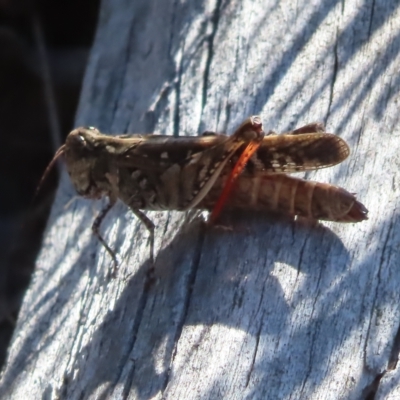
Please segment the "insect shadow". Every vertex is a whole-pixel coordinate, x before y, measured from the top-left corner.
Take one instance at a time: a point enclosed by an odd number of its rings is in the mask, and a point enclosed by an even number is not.
[[[123,395],[127,395],[133,390],[141,398],[148,398],[167,389],[179,344],[183,342],[188,349],[183,356],[188,364],[194,359],[198,348],[206,345],[210,338],[210,331],[218,326],[228,329],[238,329],[253,338],[273,335],[277,337],[291,330],[291,317],[298,304],[319,293],[320,300],[323,304],[326,300],[320,292],[324,290],[324,282],[334,278],[332,261],[335,257],[341,260],[336,266],[336,273],[341,274],[345,271],[349,261],[348,253],[339,238],[328,228],[322,225],[313,226],[304,222],[296,222],[270,215],[266,216],[247,212],[226,213],[221,221],[223,227],[207,228],[201,218],[191,216],[165,248],[157,256],[154,275],[150,284],[146,278],[151,264],[145,262],[136,273],[129,275],[126,285],[115,305],[92,335],[92,340],[81,351],[85,358],[76,357],[70,370],[76,372],[75,376],[66,376],[63,395],[68,396],[68,390],[83,381],[88,383],[84,390],[85,394],[101,391],[101,396],[106,398],[112,394],[122,382]],[[311,328],[305,323],[300,332],[296,332],[293,339],[295,346]],[[283,283],[278,272],[283,269],[292,277]],[[322,315],[308,324],[317,324]],[[309,288],[315,284],[315,292],[310,293]],[[282,359],[288,358],[288,354],[282,353]],[[296,285],[301,276],[304,282]],[[124,279],[122,274],[115,279]],[[84,366],[91,365],[90,371]],[[279,364],[279,360],[271,361]]]

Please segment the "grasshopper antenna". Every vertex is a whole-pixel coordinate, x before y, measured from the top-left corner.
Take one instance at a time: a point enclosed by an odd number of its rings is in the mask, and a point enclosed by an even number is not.
[[[49,59],[43,32],[43,28],[40,19],[36,13],[32,18],[32,28],[40,64],[40,70],[42,77],[44,89],[45,100],[48,113],[50,131],[53,148],[58,149],[49,165],[47,167],[37,187],[33,198],[32,203],[35,201],[42,186],[59,157],[64,153],[65,145],[62,145],[59,119],[54,90],[54,86],[51,74],[51,69],[49,63]],[[61,172],[61,168],[59,168],[59,173]]]
[[[60,157],[64,154],[65,148],[65,144],[64,144],[57,150],[53,158],[48,165],[45,170],[36,189],[32,202],[33,203],[36,199],[43,185],[49,174]]]

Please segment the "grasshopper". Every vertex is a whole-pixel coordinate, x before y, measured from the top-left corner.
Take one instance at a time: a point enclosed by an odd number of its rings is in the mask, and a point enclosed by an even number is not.
[[[96,218],[91,229],[116,263],[115,254],[103,238],[99,231],[102,220],[118,199],[125,203],[150,231],[150,259],[154,262],[154,224],[141,210],[178,210],[201,209],[212,210],[210,221],[214,222],[224,207],[228,209],[245,209],[274,212],[295,217],[342,222],[357,222],[367,219],[368,210],[356,198],[354,194],[331,184],[308,181],[287,175],[292,172],[313,170],[332,166],[341,162],[348,157],[350,151],[346,142],[337,135],[326,133],[323,124],[314,123],[280,135],[273,132],[264,133],[260,117],[252,115],[242,123],[231,136],[221,133],[207,132],[197,137],[176,137],[148,134],[133,134],[109,136],[92,127],[80,127],[69,133],[65,143],[57,152],[46,170],[43,179],[59,157],[63,154],[70,178],[79,195],[91,199],[108,198],[109,202]]]

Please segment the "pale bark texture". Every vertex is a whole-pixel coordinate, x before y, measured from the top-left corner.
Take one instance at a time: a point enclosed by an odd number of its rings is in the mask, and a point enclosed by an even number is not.
[[[94,202],[79,198],[67,205],[75,193],[67,175],[63,175],[34,275],[22,307],[1,383],[0,397],[12,399],[234,399],[400,399],[400,372],[397,366],[400,318],[400,111],[400,2],[390,1],[195,0],[191,1],[103,0],[97,31],[85,77],[76,125],[92,125],[108,133],[153,132],[169,135],[196,135],[206,130],[231,132],[247,116],[260,113],[266,130],[282,131],[316,121],[325,122],[328,132],[336,133],[348,142],[353,154],[342,165],[306,174],[307,178],[337,184],[356,194],[369,210],[369,220],[358,224],[325,223],[317,225],[249,213],[226,215],[223,220],[231,229],[204,229],[203,214],[154,212],[146,213],[156,224],[156,251],[155,280],[146,279],[149,262],[148,232],[122,203],[117,205],[104,220],[101,230],[122,261],[116,278],[109,277],[112,260],[91,233],[91,223],[105,202]]]

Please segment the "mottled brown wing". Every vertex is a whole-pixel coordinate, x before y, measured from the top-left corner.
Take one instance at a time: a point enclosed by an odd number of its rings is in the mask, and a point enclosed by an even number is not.
[[[127,151],[117,157],[117,165],[125,167],[134,167],[138,168],[162,171],[174,164],[183,165],[191,161],[196,155],[223,143],[227,141],[228,135],[218,134],[197,137],[193,136],[171,137],[173,136],[155,135],[150,134],[138,136],[141,140],[135,139],[132,146],[128,147]],[[121,136],[128,144],[129,139],[133,138],[135,135]]]
[[[348,157],[350,150],[345,141],[338,136],[327,133],[298,133],[294,133],[265,136],[259,148],[247,164],[243,173],[252,173],[256,171],[275,172],[283,172],[287,173],[311,170],[332,166],[341,162]],[[132,142],[132,146],[122,155],[118,156],[117,163],[121,166],[128,166],[155,171],[162,171],[174,164],[184,165],[196,158],[198,154],[225,143],[228,137],[223,134],[210,134],[199,137],[178,137],[151,135],[138,135]],[[242,148],[237,151],[237,158],[243,152]],[[129,140],[128,136],[123,137],[126,145]],[[231,161],[235,164],[235,156]]]
[[[274,172],[281,172],[288,173],[302,171],[313,170],[332,166],[341,162],[347,158],[350,152],[348,145],[344,140],[334,134],[322,133],[294,134],[273,135],[265,137],[262,143],[257,151],[249,161],[245,169],[245,173],[253,173],[257,171]]]

